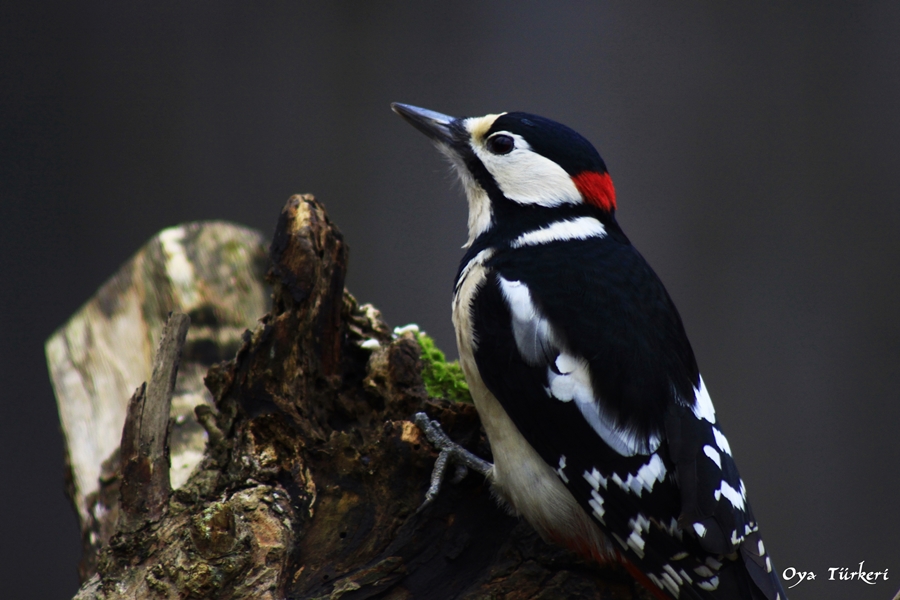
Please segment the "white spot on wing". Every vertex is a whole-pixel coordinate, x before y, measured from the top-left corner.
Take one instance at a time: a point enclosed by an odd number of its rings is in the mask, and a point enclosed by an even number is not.
[[[581,405],[592,405],[596,404],[591,382],[589,368],[586,362],[562,352],[557,358],[555,364],[560,373],[555,373],[552,369],[548,369],[548,378],[552,395],[565,403],[574,399]]]
[[[610,447],[623,456],[631,456],[648,451],[653,453],[659,446],[659,439],[655,435],[645,443],[634,434],[616,427],[611,416],[602,411],[592,386],[588,363],[583,359],[561,352],[555,364],[559,373],[548,367],[547,374],[550,392],[557,399],[564,402],[575,401],[582,414],[594,430]]]
[[[580,217],[575,219],[554,222],[545,227],[522,234],[511,243],[511,247],[520,248],[524,246],[544,244],[557,241],[582,240],[594,237],[600,238],[606,236],[606,229],[600,221],[592,217]]]
[[[644,558],[644,549],[645,543],[643,539],[637,532],[633,531],[629,536],[626,541],[628,546],[642,559]]]
[[[740,493],[723,480],[719,489],[715,491],[714,495],[717,501],[723,496],[730,501],[733,506],[741,510],[745,510],[745,505],[744,500]]]
[[[565,475],[564,470],[566,466],[566,459],[565,455],[561,455],[556,472],[563,481],[568,484],[570,479]]]
[[[605,524],[604,518],[605,510],[603,506],[604,500],[595,488],[591,493],[591,499],[587,502],[592,509],[593,516],[601,523]]]
[[[658,454],[653,454],[647,464],[643,465],[635,475],[629,474],[624,481],[617,473],[613,473],[612,480],[616,483],[624,490],[629,491],[640,497],[644,490],[651,492],[656,482],[660,482],[665,478],[666,470],[664,463]]]
[[[649,530],[650,522],[643,513],[638,513],[637,518],[629,520],[629,524],[634,531],[640,532],[644,532]]]
[[[722,451],[730,456],[732,455],[731,451],[730,446],[727,439],[718,428],[714,427],[712,429],[715,440],[717,445]]]
[[[705,536],[707,530],[705,526],[699,523],[695,523],[694,522],[693,527],[699,537],[701,537]]]
[[[605,477],[595,468],[590,472],[585,471],[583,475],[584,477],[593,488],[593,489],[598,491],[601,484],[604,489],[607,489],[608,478]]]
[[[684,582],[680,575],[670,566],[672,565],[664,564],[663,568],[672,578],[680,587]]]
[[[698,582],[697,586],[704,590],[709,591],[713,591],[717,589],[719,582],[718,577],[713,577],[707,581]]]
[[[709,578],[714,576],[714,572],[706,565],[701,565],[694,568],[694,572],[699,576],[705,578]]]
[[[716,423],[715,411],[711,400],[701,375],[700,380],[700,387],[695,389],[695,402],[692,409],[695,416],[699,419],[704,419],[711,423]]]
[[[648,492],[651,491],[655,483],[663,480],[666,474],[666,469],[664,463],[658,454],[653,454],[649,462],[641,467],[637,474],[637,478]]]
[[[556,358],[555,365],[561,374],[568,374],[572,373],[577,369],[582,366],[578,360],[568,354],[562,353]]]
[[[721,458],[719,454],[715,449],[708,445],[705,445],[703,448],[704,453],[721,469]]]
[[[672,578],[668,573],[662,573],[661,576],[663,582],[676,598],[679,596],[680,591],[678,586]]]

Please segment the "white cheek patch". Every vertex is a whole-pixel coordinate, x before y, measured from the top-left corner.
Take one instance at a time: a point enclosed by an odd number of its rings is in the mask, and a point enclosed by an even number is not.
[[[515,140],[515,147],[509,154],[497,155],[487,150],[484,145],[484,138],[477,136],[478,127],[470,127],[469,119],[465,124],[473,134],[469,143],[473,150],[497,183],[505,197],[521,204],[533,204],[549,207],[583,202],[583,198],[568,173],[556,163],[533,151],[527,141],[518,134],[503,132]]]

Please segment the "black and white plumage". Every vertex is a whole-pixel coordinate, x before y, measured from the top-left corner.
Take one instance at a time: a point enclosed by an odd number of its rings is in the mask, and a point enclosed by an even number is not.
[[[603,160],[588,141],[567,127],[535,115],[511,113],[474,118],[456,118],[397,103],[392,108],[429,137],[453,163],[463,183],[469,203],[469,237],[456,281],[452,311],[461,363],[492,448],[495,462],[490,474],[495,490],[545,537],[601,561],[620,558],[659,598],[786,599],[760,535],[727,441],[719,425],[679,315],[659,278],[629,241],[615,220],[615,193]]]

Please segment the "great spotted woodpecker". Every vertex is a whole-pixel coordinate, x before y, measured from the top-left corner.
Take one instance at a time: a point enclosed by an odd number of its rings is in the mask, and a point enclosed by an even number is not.
[[[451,161],[465,188],[469,209],[467,250],[456,277],[453,312],[460,362],[491,446],[495,463],[484,468],[498,494],[545,538],[600,561],[619,560],[659,598],[787,600],[762,540],[728,444],[718,422],[678,312],[659,278],[629,241],[615,219],[616,195],[604,161],[589,141],[576,132],[547,118],[515,112],[460,119],[408,105],[392,104],[393,110],[430,138]]]

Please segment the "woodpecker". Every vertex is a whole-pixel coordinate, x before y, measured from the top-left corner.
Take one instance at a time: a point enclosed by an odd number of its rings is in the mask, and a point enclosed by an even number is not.
[[[511,112],[459,119],[397,102],[391,108],[428,137],[451,162],[462,183],[468,200],[468,238],[455,282],[452,308],[460,362],[491,446],[494,463],[483,469],[500,497],[547,539],[600,562],[619,561],[658,598],[787,600],[762,539],[728,443],[722,431],[680,317],[662,282],[624,234],[615,218],[616,194],[605,163],[591,143],[572,129],[534,114]],[[478,465],[476,456],[463,464]]]

